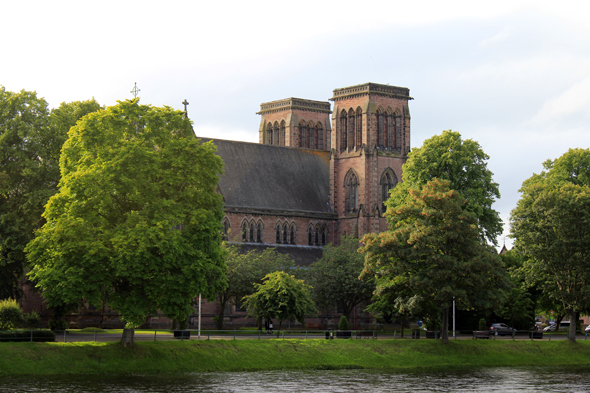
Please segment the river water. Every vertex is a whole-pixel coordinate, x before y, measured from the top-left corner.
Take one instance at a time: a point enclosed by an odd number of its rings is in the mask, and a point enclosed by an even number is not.
[[[176,375],[88,376],[0,377],[0,392],[192,392],[271,392],[275,393],[292,392],[328,392],[332,393],[345,392],[506,392],[590,392],[590,369],[508,368],[488,368],[476,370],[462,370],[395,372],[378,370],[352,370],[237,372],[197,373]]]

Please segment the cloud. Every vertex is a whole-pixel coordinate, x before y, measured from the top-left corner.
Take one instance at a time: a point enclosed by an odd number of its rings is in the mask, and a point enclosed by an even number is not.
[[[491,37],[480,42],[478,45],[480,48],[484,48],[498,44],[508,40],[512,35],[512,30],[514,30],[510,27],[506,27],[497,34],[492,37]]]
[[[576,123],[584,123],[587,128],[589,114],[588,109],[590,106],[590,76],[578,82],[556,97],[545,102],[541,108],[531,119],[532,125],[563,122],[565,120],[571,121],[574,117]]]

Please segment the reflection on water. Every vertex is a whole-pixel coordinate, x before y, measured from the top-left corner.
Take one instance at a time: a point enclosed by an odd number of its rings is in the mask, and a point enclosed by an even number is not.
[[[535,391],[556,392],[590,392],[590,374],[588,369],[508,368],[491,368],[478,370],[425,372],[421,371],[399,372],[368,370],[306,371],[281,371],[183,374],[179,375],[89,376],[11,377],[0,377],[0,392],[181,392],[340,392],[477,392],[481,391],[504,392],[531,392]]]

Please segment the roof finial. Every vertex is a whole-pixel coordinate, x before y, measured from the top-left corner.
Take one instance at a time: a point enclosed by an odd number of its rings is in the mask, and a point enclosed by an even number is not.
[[[136,81],[134,87],[131,91],[132,94],[133,92],[134,98],[137,98],[138,92],[139,94],[140,89],[137,88],[137,84]]]

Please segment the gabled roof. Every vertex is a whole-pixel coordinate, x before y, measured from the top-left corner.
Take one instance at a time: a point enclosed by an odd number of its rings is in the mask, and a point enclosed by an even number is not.
[[[330,165],[330,152],[307,149],[293,148],[253,143],[201,138],[202,142],[212,141],[217,147],[219,155],[225,163],[224,173],[219,182],[219,189],[225,201],[226,208],[240,208],[320,213],[332,213],[329,203],[330,183],[329,177]]]

